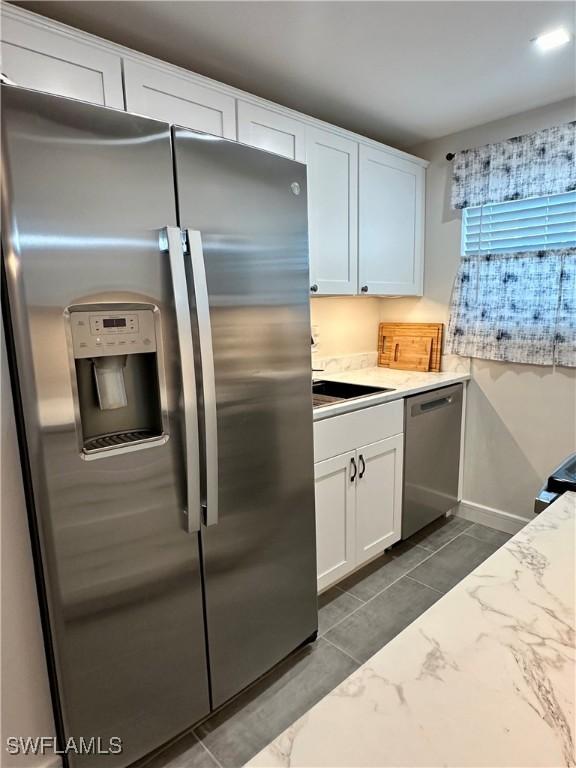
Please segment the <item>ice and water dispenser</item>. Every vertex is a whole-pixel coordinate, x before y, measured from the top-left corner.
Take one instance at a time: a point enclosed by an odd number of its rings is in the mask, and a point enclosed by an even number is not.
[[[160,348],[157,338],[158,311],[153,305],[97,305],[70,307],[68,313],[76,378],[77,416],[82,452],[87,455],[134,447],[162,439],[165,435],[162,400]]]

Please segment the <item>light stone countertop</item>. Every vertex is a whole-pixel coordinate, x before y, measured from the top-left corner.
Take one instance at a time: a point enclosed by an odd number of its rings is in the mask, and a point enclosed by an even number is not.
[[[330,405],[314,408],[314,422],[386,402],[403,398],[407,396],[460,382],[467,381],[471,376],[465,372],[423,372],[399,370],[380,367],[374,367],[328,374],[316,372],[314,376],[314,380],[338,381],[342,382],[393,388],[394,391],[379,393],[356,399],[346,400]]]
[[[388,766],[518,768],[574,766],[575,690],[575,539],[576,493],[567,493],[537,517],[253,759],[249,766],[337,767]]]

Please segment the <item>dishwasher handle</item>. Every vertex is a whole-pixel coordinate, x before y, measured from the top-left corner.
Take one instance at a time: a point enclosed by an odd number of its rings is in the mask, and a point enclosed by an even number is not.
[[[413,404],[411,408],[411,416],[414,417],[420,415],[451,405],[455,402],[455,396],[452,394],[447,396],[443,396],[435,399]]]

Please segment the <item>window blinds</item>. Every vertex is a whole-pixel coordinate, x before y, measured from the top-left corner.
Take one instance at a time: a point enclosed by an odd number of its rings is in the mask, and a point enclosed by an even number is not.
[[[467,208],[463,212],[462,241],[462,255],[467,256],[485,253],[497,253],[534,251],[576,247],[576,191],[560,194]]]

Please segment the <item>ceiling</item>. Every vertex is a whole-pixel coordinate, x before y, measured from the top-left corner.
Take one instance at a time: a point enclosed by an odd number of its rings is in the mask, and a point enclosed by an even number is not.
[[[266,2],[202,2],[140,1],[47,0],[17,3],[26,8],[349,129],[402,148],[573,96],[575,92],[575,42],[543,55],[530,41],[537,35],[562,25],[574,34],[576,5],[571,2],[540,1],[380,2]]]

